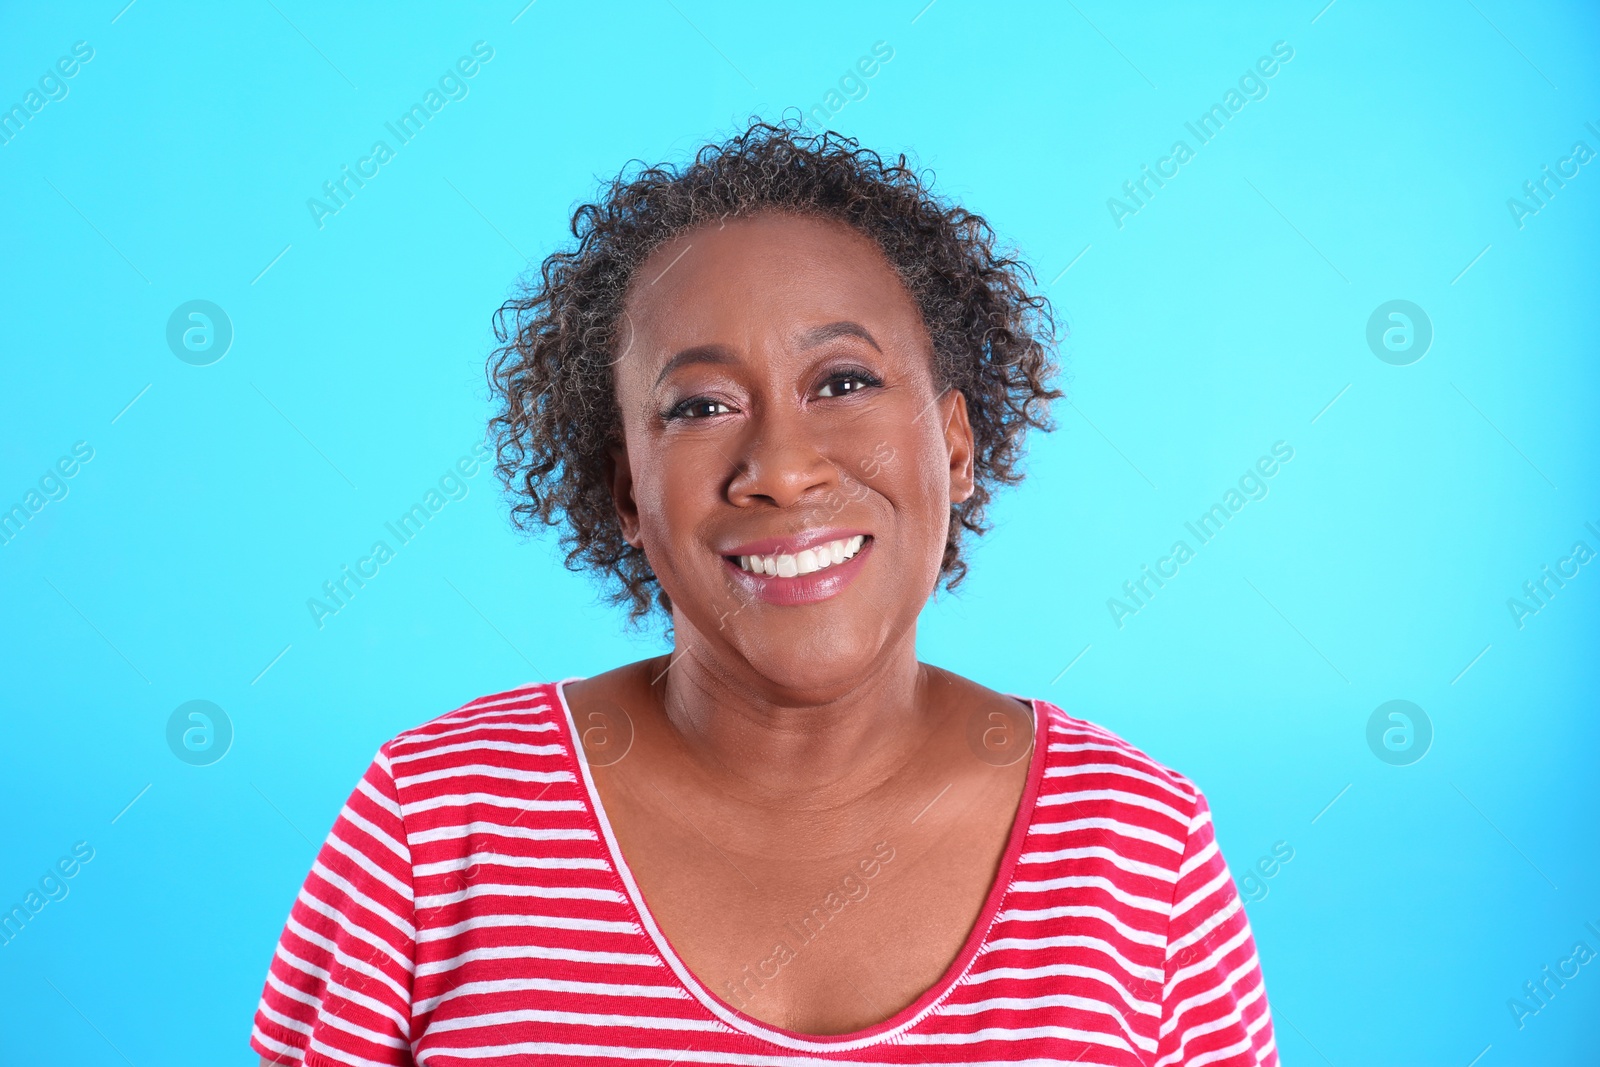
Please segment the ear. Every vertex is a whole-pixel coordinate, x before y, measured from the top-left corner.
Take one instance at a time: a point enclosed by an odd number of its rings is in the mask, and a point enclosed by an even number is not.
[[[968,417],[965,395],[957,388],[950,386],[940,401],[944,425],[944,437],[949,459],[950,481],[950,499],[952,504],[962,503],[972,495],[974,487],[974,437]]]
[[[604,464],[604,474],[610,487],[622,534],[627,543],[636,548],[641,548],[639,513],[633,494],[633,480],[625,442],[617,442],[607,446]]]

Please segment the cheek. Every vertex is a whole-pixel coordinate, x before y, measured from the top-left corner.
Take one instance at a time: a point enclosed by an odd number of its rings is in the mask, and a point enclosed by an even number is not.
[[[693,447],[665,448],[637,458],[630,456],[635,477],[632,491],[638,512],[640,543],[658,577],[696,568],[692,561],[704,555],[711,565],[718,563],[714,557],[697,549],[707,541],[701,527],[725,502],[722,491],[725,485],[726,466],[719,457],[707,457]]]
[[[920,435],[908,443],[903,459],[913,476],[919,503],[930,515],[944,515],[950,506],[950,482],[949,457],[941,434],[934,432]]]
[[[678,537],[686,514],[704,490],[700,480],[693,476],[692,469],[665,456],[649,457],[641,478],[641,468],[635,465],[634,499],[639,512],[640,536],[645,549],[655,551],[658,546],[669,545]]]
[[[936,424],[931,430],[922,430],[920,424],[915,428],[923,432],[906,433],[904,427],[892,438],[886,437],[864,451],[862,461],[865,465],[864,481],[893,508],[897,537],[904,551],[926,556],[935,570],[942,557],[948,526],[950,491],[948,455]]]

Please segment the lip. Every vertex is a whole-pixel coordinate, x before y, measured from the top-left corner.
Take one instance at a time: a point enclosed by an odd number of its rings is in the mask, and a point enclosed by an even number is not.
[[[837,540],[846,540],[859,534],[871,542],[870,531],[856,528],[826,528],[807,532],[787,538],[768,538],[747,542],[719,551],[724,556],[795,554],[801,551]]]
[[[860,550],[849,560],[809,574],[789,578],[756,574],[743,570],[736,561],[725,555],[721,559],[729,574],[752,596],[768,604],[790,606],[816,603],[839,594],[859,575],[866,559],[871,555],[876,541],[869,535],[863,534],[865,540]],[[807,547],[841,538],[831,532],[819,539],[805,535],[800,549],[761,549],[765,545],[785,545],[794,543],[775,540],[757,541],[739,547],[744,550],[729,555],[763,555],[802,550]]]

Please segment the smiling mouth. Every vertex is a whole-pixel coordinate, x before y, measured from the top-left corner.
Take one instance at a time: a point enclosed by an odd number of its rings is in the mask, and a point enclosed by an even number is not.
[[[724,558],[746,573],[759,576],[786,578],[804,577],[846,563],[858,555],[870,537],[865,535],[855,536],[828,542],[792,554],[752,555],[730,556]]]

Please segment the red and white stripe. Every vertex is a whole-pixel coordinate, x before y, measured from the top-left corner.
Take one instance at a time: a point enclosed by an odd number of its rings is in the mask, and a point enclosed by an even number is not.
[[[311,1067],[505,1067],[538,1064],[1077,1064],[1111,1067],[1276,1067],[1277,1057],[1263,981],[1244,909],[1214,838],[1209,807],[1194,785],[1103,729],[1035,700],[1038,740],[1024,797],[997,883],[965,949],[939,984],[890,1020],[853,1034],[817,1038],[775,1028],[735,1010],[700,983],[677,958],[649,915],[598,802],[559,684],[537,684],[476,700],[384,745],[338,817],[295,903],[270,968],[251,1039],[258,1054]]]

